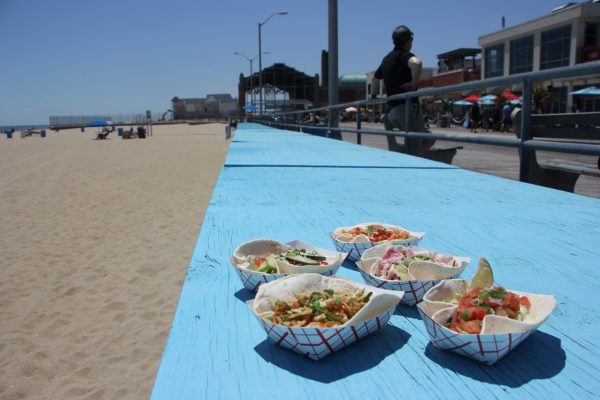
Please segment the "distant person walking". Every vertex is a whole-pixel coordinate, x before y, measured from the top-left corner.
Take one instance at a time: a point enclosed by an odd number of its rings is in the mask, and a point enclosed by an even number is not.
[[[393,30],[392,37],[394,49],[384,57],[374,76],[377,79],[383,79],[387,96],[415,91],[422,71],[422,61],[411,52],[413,41],[413,32],[407,27],[402,25]],[[406,131],[406,100],[393,100],[388,102],[388,111],[384,121],[387,131],[396,128]],[[410,105],[410,119],[408,127],[410,132],[428,132],[425,127],[418,98],[413,98]],[[406,139],[405,143],[412,148],[416,155],[434,144],[434,140]],[[403,148],[398,145],[394,136],[388,136],[388,142],[389,148],[404,151],[406,146]]]
[[[502,132],[507,131],[505,132],[510,132],[511,124],[512,124],[511,117],[511,111],[509,103],[505,103],[502,109],[502,125],[500,131]]]
[[[491,111],[489,107],[484,105],[482,113],[482,127],[486,132],[493,128],[493,125],[491,117]]]
[[[471,132],[476,133],[477,133],[477,127],[479,124],[481,114],[479,106],[477,102],[475,102],[471,107],[471,109],[469,114],[470,124],[470,128]]]

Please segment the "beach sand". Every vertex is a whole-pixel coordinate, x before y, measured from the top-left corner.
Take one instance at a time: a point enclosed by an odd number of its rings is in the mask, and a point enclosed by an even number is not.
[[[19,399],[147,399],[150,395],[178,301],[183,281],[213,188],[224,162],[228,148],[222,124],[193,125],[179,124],[153,127],[153,136],[146,139],[121,140],[115,131],[105,140],[94,140],[99,129],[49,131],[47,137],[0,138],[0,398],[4,400]]]

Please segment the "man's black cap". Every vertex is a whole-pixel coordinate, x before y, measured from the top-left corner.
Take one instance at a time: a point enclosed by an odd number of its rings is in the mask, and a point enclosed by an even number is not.
[[[407,27],[403,25],[396,27],[392,34],[392,39],[395,46],[401,46],[403,45],[409,40],[413,37],[413,32]]]

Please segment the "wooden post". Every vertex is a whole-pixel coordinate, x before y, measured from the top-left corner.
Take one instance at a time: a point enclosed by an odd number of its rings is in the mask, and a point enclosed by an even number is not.
[[[229,116],[227,125],[225,129],[225,136],[226,140],[229,140],[231,137],[231,116]]]

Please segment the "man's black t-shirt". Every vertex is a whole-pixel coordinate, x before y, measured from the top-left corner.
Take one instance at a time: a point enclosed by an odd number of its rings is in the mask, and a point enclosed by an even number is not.
[[[397,94],[411,91],[401,86],[412,80],[412,73],[410,68],[408,65],[408,60],[415,55],[403,49],[396,48],[384,57],[381,64],[375,73],[374,77],[377,79],[383,79],[386,90],[387,96],[391,96]],[[392,107],[405,103],[401,100],[389,101],[388,106]]]

